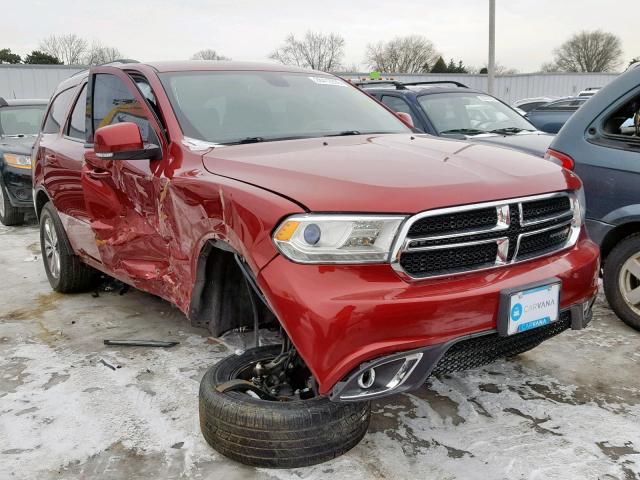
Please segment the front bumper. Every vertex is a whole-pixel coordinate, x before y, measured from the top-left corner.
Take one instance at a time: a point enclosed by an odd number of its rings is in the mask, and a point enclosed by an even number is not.
[[[2,179],[5,189],[8,193],[8,197],[11,205],[17,208],[33,209],[32,196],[32,170],[20,169],[4,165],[1,173]]]
[[[403,352],[364,363],[331,390],[329,397],[332,401],[356,401],[369,400],[420,388],[432,373],[443,374],[474,368],[489,364],[499,359],[516,355],[530,349],[568,329],[580,330],[588,325],[592,318],[592,308],[595,297],[582,303],[562,311],[558,320],[549,325],[510,336],[501,336],[496,332],[487,332],[455,339],[446,343],[407,352]],[[363,389],[362,378],[375,378]],[[404,368],[405,375],[397,375]],[[411,364],[412,359],[418,360]]]
[[[551,256],[504,267],[445,278],[408,282],[400,278],[389,265],[357,265],[352,266],[295,264],[279,255],[258,274],[258,284],[290,338],[318,381],[321,395],[329,395],[339,381],[344,381],[363,364],[391,354],[447,344],[462,338],[496,332],[500,291],[555,277],[562,281],[560,308],[564,310],[591,299],[596,294],[599,263],[599,248],[588,239],[584,230],[574,247]]]

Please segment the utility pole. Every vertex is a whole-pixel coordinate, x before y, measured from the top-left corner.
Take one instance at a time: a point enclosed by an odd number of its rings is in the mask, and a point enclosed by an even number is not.
[[[495,66],[495,0],[489,0],[489,47],[488,70],[488,82],[487,89],[489,94],[494,94]]]

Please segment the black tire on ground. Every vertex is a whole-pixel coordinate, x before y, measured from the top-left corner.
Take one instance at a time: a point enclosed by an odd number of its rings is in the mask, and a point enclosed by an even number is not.
[[[357,445],[366,433],[370,419],[370,403],[334,403],[323,397],[316,397],[308,400],[284,402],[270,401],[254,398],[243,392],[230,391],[223,393],[216,392],[216,386],[235,378],[236,372],[255,362],[273,358],[281,351],[278,345],[251,349],[238,356],[233,355],[224,359],[209,369],[201,380],[199,404],[201,430],[207,442],[220,453],[232,459],[247,465],[274,468],[292,468],[313,465],[338,457]]]
[[[24,210],[19,209],[11,205],[5,186],[0,181],[0,201],[2,204],[0,210],[0,222],[6,226],[14,226],[24,224],[24,217],[25,213]]]
[[[605,259],[603,280],[605,295],[609,304],[618,317],[628,325],[635,329],[640,330],[640,316],[626,301],[620,287],[620,276],[625,262],[633,256],[640,254],[640,234],[634,234],[626,238],[616,245]]]
[[[53,205],[49,202],[43,208],[40,215],[40,235],[41,249],[45,271],[51,286],[56,291],[62,293],[74,293],[90,290],[95,284],[98,277],[97,271],[83,263],[78,256],[74,254],[59,217]],[[50,258],[47,254],[47,237],[46,228],[54,229],[57,242],[59,261],[58,273],[50,264]]]

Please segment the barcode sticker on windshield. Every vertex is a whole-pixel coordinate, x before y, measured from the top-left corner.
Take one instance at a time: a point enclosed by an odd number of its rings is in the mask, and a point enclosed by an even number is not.
[[[307,77],[315,83],[321,85],[328,85],[346,87],[347,85],[346,83],[336,78],[324,77],[311,77]]]

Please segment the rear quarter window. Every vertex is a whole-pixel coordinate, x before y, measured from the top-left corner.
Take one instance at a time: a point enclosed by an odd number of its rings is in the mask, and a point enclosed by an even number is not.
[[[70,104],[73,98],[73,93],[74,89],[73,87],[61,92],[54,98],[44,123],[42,132],[46,134],[51,134],[58,133],[61,129],[61,127],[65,122],[66,115],[69,109]]]

